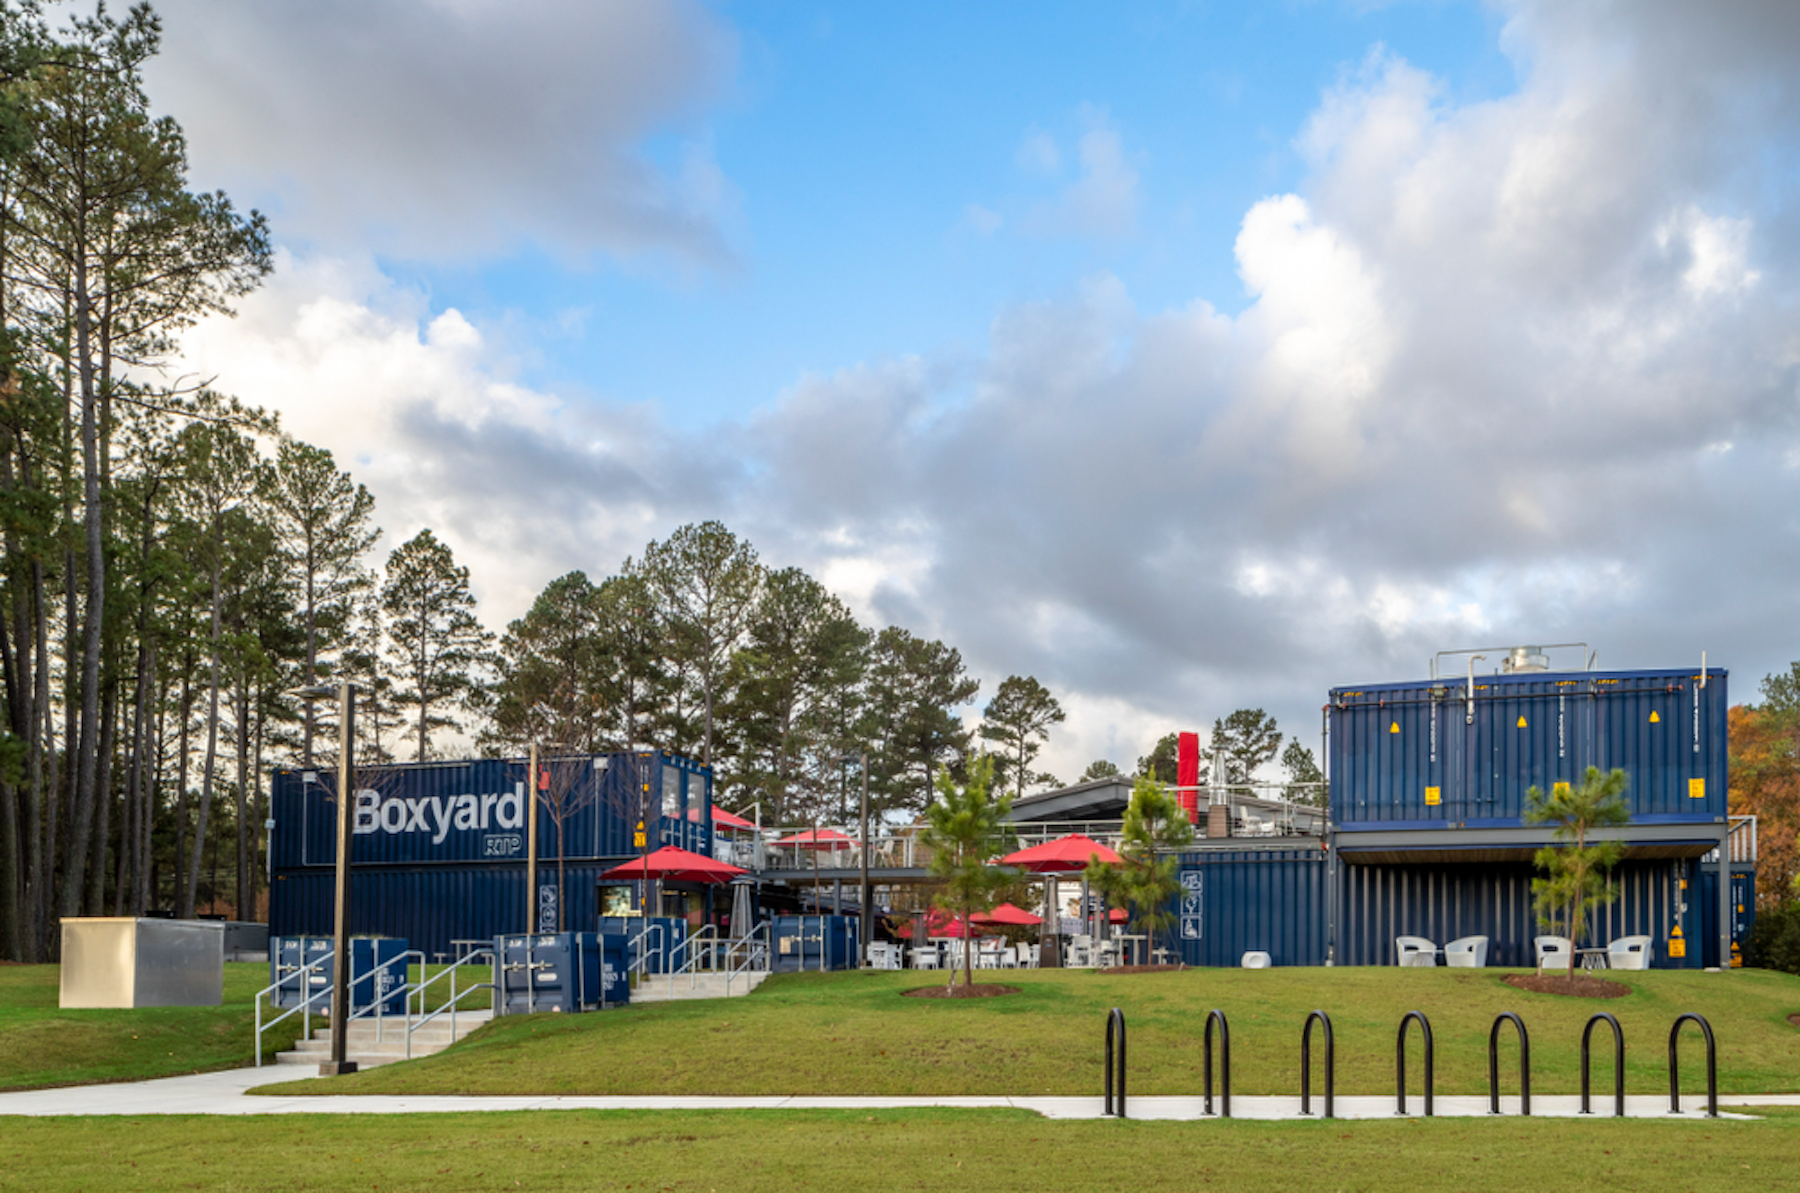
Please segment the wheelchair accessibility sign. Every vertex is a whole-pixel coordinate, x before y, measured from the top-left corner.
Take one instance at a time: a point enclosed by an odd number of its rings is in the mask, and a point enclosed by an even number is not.
[[[1203,907],[1202,872],[1196,869],[1188,869],[1180,872],[1179,878],[1181,890],[1179,918],[1180,922],[1180,934],[1183,939],[1197,940],[1202,938],[1202,911]]]

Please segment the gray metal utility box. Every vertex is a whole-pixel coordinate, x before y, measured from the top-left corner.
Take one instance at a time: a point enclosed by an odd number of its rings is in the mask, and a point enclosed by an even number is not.
[[[224,923],[126,917],[98,917],[62,919],[62,952],[59,1007],[66,1008],[127,1008],[168,1006],[216,1006],[222,1004]]]

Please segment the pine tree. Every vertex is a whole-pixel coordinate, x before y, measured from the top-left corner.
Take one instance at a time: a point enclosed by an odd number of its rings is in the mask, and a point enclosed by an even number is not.
[[[1054,776],[1031,773],[1030,766],[1047,739],[1051,727],[1064,721],[1065,714],[1059,703],[1035,677],[1008,676],[999,686],[995,695],[983,711],[983,722],[979,731],[984,740],[994,743],[1004,761],[1003,780],[1010,780],[1015,798],[1023,797],[1026,785],[1043,782],[1054,786]]]
[[[416,759],[423,762],[431,756],[430,740],[433,729],[462,729],[453,711],[467,711],[480,703],[480,678],[487,665],[492,636],[478,622],[467,569],[456,564],[450,549],[426,529],[389,555],[381,603],[387,622],[387,656],[401,682],[392,698],[398,706],[416,710]]]
[[[1007,793],[992,794],[993,759],[983,754],[968,762],[966,782],[958,784],[946,767],[938,770],[935,783],[937,799],[926,808],[926,824],[919,836],[920,846],[930,853],[929,870],[941,885],[933,900],[958,916],[967,934],[970,916],[985,905],[995,892],[1015,880],[1013,872],[989,863],[1013,849],[1013,835],[1006,819],[1013,801]],[[964,948],[965,986],[972,985],[972,948]]]
[[[1625,825],[1630,817],[1623,796],[1629,777],[1621,768],[1608,773],[1589,765],[1582,783],[1556,783],[1548,795],[1535,785],[1528,789],[1524,821],[1528,824],[1553,824],[1555,840],[1567,844],[1540,849],[1533,860],[1548,876],[1533,879],[1532,888],[1541,924],[1552,931],[1562,922],[1571,943],[1568,977],[1573,980],[1574,950],[1585,936],[1588,912],[1610,902],[1616,893],[1606,875],[1623,855],[1624,845],[1617,840],[1589,844],[1596,829]]]
[[[322,650],[329,673],[335,653],[344,646],[353,598],[373,583],[361,563],[380,531],[371,525],[374,501],[367,489],[337,468],[331,452],[284,437],[262,477],[263,495],[291,573],[305,637],[302,682],[309,687],[317,684]],[[309,768],[314,764],[315,704],[308,700],[303,706],[301,765]]]

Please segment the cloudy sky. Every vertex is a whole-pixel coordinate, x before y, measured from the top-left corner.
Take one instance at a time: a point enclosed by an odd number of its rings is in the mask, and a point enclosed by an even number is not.
[[[1727,665],[1737,699],[1800,653],[1800,7],[1789,2],[1249,3],[903,5],[453,0],[161,0],[167,45],[148,75],[152,97],[190,136],[193,183],[269,213],[280,249],[277,273],[237,316],[193,331],[182,366],[279,413],[292,434],[328,447],[375,491],[388,546],[430,525],[472,569],[486,621],[502,628],[550,578],[577,567],[599,577],[685,521],[720,518],[775,564],[805,566],[875,624],[897,623],[958,645],[988,695],[1007,673],[1037,675],[1071,712],[1046,758],[1066,778],[1100,755],[1129,766],[1159,734],[1260,705],[1316,746],[1319,707],[1331,685],[1421,678],[1434,651],[1507,643],[1587,641],[1607,666]]]

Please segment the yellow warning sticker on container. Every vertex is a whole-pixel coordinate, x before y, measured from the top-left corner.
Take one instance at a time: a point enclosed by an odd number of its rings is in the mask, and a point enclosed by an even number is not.
[[[1667,951],[1670,958],[1685,958],[1686,945],[1685,940],[1677,936],[1672,938],[1669,942]]]
[[[1392,734],[1399,734],[1400,730],[1397,721],[1391,723],[1389,732]]]
[[[1553,795],[1558,796],[1564,796],[1568,795],[1571,789],[1571,784],[1567,781],[1557,781],[1553,783]]]
[[[1527,728],[1527,721],[1524,715],[1520,715],[1517,722],[1517,727],[1522,728]]]
[[[1660,723],[1661,718],[1658,712],[1653,709],[1649,718],[1649,722],[1653,724]]]
[[[1425,789],[1425,804],[1428,806],[1437,806],[1441,804],[1441,789],[1436,786],[1427,786]]]
[[[1703,799],[1706,795],[1704,778],[1691,778],[1688,782],[1688,794],[1690,798]]]

